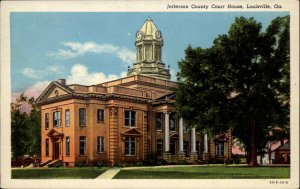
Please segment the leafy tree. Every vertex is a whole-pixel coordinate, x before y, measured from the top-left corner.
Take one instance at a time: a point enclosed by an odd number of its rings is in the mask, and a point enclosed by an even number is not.
[[[188,47],[185,52],[185,58],[178,63],[181,71],[177,74],[179,87],[176,93],[176,104],[179,114],[184,117],[189,126],[195,126],[212,134],[218,134],[231,128],[235,137],[244,144],[248,155],[248,162],[252,167],[257,165],[256,157],[257,152],[264,148],[267,142],[269,131],[275,127],[283,127],[288,124],[289,118],[289,16],[275,18],[265,32],[261,32],[262,26],[252,18],[248,19],[243,17],[237,18],[230,28],[228,34],[221,35],[216,38],[212,47],[205,49]]]
[[[28,142],[28,137],[29,139],[27,125],[28,116],[26,112],[22,112],[21,113],[20,108],[22,104],[26,99],[22,93],[18,99],[17,98],[15,103],[11,103],[11,144],[12,156],[16,159],[21,156],[25,154],[28,150],[29,147]]]
[[[40,123],[41,117],[40,110],[33,97],[29,99],[28,102],[31,106],[31,110],[29,114],[28,127],[29,134],[31,138],[30,143],[29,154],[32,155],[36,155],[40,154],[41,144],[41,130]]]
[[[21,94],[14,103],[11,103],[11,148],[13,157],[17,159],[19,157],[26,154],[32,155],[36,155],[40,154],[40,137],[41,133],[40,128],[40,111],[38,106],[37,106],[33,97],[29,99],[23,94]],[[29,114],[28,114],[20,109],[25,102],[32,106]]]

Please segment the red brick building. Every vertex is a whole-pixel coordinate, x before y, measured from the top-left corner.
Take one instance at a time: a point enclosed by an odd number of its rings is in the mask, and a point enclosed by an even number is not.
[[[136,42],[137,56],[132,68],[128,68],[128,76],[120,79],[91,86],[86,86],[74,84],[66,86],[66,81],[62,79],[50,83],[37,100],[41,107],[41,142],[42,162],[54,160],[60,160],[67,166],[74,166],[76,162],[81,161],[92,162],[101,161],[111,164],[118,162],[136,162],[146,160],[151,153],[170,162],[188,159],[188,160],[231,159],[231,132],[211,137],[206,134],[184,124],[184,120],[176,114],[176,109],[174,105],[174,91],[178,84],[170,80],[170,73],[161,59],[163,42],[162,35],[149,17],[137,33]]]

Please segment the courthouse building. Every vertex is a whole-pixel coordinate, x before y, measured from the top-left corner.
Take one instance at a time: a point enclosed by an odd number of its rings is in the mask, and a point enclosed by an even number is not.
[[[222,160],[231,158],[231,132],[214,136],[210,136],[186,125],[183,118],[177,116],[174,100],[177,83],[170,80],[170,71],[162,61],[163,38],[161,33],[149,17],[136,35],[136,61],[128,71],[127,77],[116,80],[89,86],[74,84],[66,85],[66,80],[62,79],[51,82],[38,98],[37,102],[41,107],[41,151],[42,163],[60,159],[66,166],[74,166],[77,161],[95,162],[102,161],[111,165],[117,162],[137,162],[146,160],[152,154],[169,162],[176,162],[180,160],[200,160],[218,159]]]

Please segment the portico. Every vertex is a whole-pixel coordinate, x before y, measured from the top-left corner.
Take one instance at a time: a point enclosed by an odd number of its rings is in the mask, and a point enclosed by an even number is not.
[[[170,129],[172,121],[170,121],[170,115],[172,112],[165,111],[164,113],[163,111],[164,119],[164,148],[163,157],[167,162],[171,162],[175,160],[195,160],[199,158],[202,159],[202,157],[199,157],[200,152],[200,148],[204,149],[208,149],[207,143],[208,144],[204,137],[203,136],[202,138],[200,133],[196,133],[196,128],[194,127],[189,130],[189,132],[184,133],[184,121],[182,117],[177,117],[175,123],[175,129],[174,131],[170,131]],[[170,145],[176,150],[174,155],[170,149]],[[189,148],[188,149],[184,149],[184,141],[185,142],[190,144],[190,146],[185,145],[185,148]],[[204,146],[197,145],[197,141],[199,145],[201,143],[202,143],[207,146]],[[176,126],[176,123],[178,123],[178,129]],[[172,142],[170,144],[170,142],[171,137],[172,138]],[[208,135],[203,135],[206,136]],[[207,136],[206,139],[207,141]],[[187,152],[188,154],[185,153]]]

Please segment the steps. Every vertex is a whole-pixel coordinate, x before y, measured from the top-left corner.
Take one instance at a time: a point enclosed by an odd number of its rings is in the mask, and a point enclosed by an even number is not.
[[[60,160],[54,160],[52,161],[47,164],[46,165],[46,166],[51,167],[52,167],[56,164],[62,161]]]
[[[52,167],[56,164],[61,162],[63,161],[56,159],[58,160],[49,160],[44,162],[40,164],[39,163],[39,167]]]
[[[39,167],[44,167],[45,166],[53,160],[49,160],[44,162],[43,162],[39,164]]]

